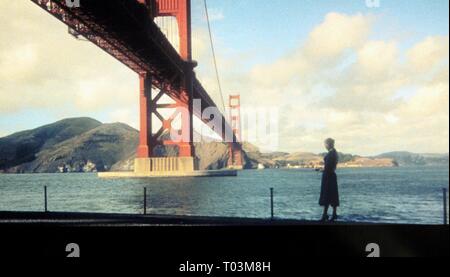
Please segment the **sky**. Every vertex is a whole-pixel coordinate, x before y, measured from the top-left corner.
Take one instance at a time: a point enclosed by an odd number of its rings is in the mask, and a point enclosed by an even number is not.
[[[445,0],[380,0],[378,6],[369,7],[364,0],[208,0],[212,31],[224,96],[240,93],[243,112],[257,107],[263,110],[278,109],[276,144],[269,149],[263,140],[253,142],[263,150],[323,152],[323,140],[328,137],[334,137],[339,151],[363,155],[373,155],[390,151],[409,151],[421,153],[449,153],[449,2]],[[30,129],[68,117],[90,116],[104,122],[123,122],[138,128],[138,80],[136,74],[90,43],[76,40],[66,33],[68,28],[28,0],[2,1],[0,23],[0,137],[25,129]],[[193,56],[198,61],[197,76],[216,102],[221,102],[215,77],[203,4],[203,0],[192,0]]]

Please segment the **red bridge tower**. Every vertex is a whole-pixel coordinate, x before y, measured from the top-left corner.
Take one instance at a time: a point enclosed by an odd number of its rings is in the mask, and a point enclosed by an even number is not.
[[[242,155],[241,132],[240,96],[238,95],[229,95],[229,121],[236,141],[229,143],[229,154],[228,167],[236,169],[242,169],[243,167]]]
[[[178,50],[180,55],[184,62],[184,77],[181,81],[179,94],[181,98],[177,99],[171,98],[177,103],[173,104],[157,104],[165,92],[161,89],[156,96],[152,98],[152,75],[148,72],[140,75],[140,139],[135,162],[135,172],[139,173],[146,172],[194,171],[193,123],[193,81],[195,64],[192,60],[191,21],[191,0],[138,0],[141,4],[145,4],[149,11],[149,16],[153,18],[170,16],[175,17],[178,24],[180,47]],[[178,157],[155,157],[154,152],[154,148],[160,144],[176,146],[178,149]],[[175,132],[180,139],[176,141],[168,140],[160,141],[161,135]],[[158,111],[158,109],[175,109],[175,111],[169,119],[165,119]],[[153,119],[153,114],[162,122],[162,126],[160,130],[154,134],[153,131],[154,124]],[[174,130],[172,126],[173,122],[180,113],[181,115],[181,130]]]

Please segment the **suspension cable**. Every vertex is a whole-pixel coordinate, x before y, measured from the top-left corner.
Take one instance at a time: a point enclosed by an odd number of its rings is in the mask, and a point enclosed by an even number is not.
[[[214,45],[212,35],[211,26],[209,16],[208,8],[207,4],[207,0],[204,0],[204,5],[206,16],[207,23],[210,41],[210,44],[213,58],[216,76],[219,90],[221,98],[222,104],[223,112],[225,112],[225,103],[222,91],[222,88],[220,80],[218,67],[217,62]]]

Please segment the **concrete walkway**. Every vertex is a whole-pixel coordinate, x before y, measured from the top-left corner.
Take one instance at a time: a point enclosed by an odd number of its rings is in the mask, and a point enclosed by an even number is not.
[[[188,225],[237,226],[263,226],[308,225],[349,225],[369,225],[366,223],[342,222],[328,223],[324,223],[317,221],[313,221],[286,219],[268,219],[219,217],[180,216],[162,215],[147,215],[125,214],[84,213],[54,212],[0,212],[0,224],[22,224],[67,225],[100,226],[126,226],[177,225],[184,226]]]

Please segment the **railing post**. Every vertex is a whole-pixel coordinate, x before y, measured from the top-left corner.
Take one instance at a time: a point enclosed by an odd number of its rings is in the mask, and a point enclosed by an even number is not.
[[[270,197],[271,213],[271,220],[275,219],[274,218],[274,207],[273,203],[274,205],[273,200],[273,188],[270,188]]]
[[[447,225],[447,189],[445,188],[443,188],[443,221],[444,225]]]
[[[47,199],[47,186],[44,186],[44,202],[45,212],[48,212]]]
[[[144,187],[144,215],[146,215],[147,201],[147,189],[148,188]]]

